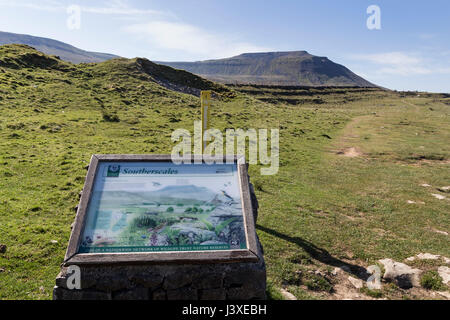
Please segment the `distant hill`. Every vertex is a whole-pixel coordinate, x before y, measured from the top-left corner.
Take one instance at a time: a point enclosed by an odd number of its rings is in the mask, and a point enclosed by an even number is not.
[[[117,58],[118,56],[110,54],[85,51],[63,42],[47,38],[4,32],[0,32],[0,45],[9,44],[24,44],[32,47],[46,54],[58,56],[63,60],[75,63],[88,63],[105,61],[113,58]]]
[[[290,86],[337,86],[376,87],[376,86],[357,75],[344,66],[335,63],[325,57],[320,57],[312,55],[305,51],[293,51],[285,52],[245,53],[231,58],[193,62],[155,62],[157,63],[188,71],[210,80],[223,83],[236,84],[277,85]]]
[[[79,64],[73,64],[56,57],[45,54],[27,45],[18,44],[0,45],[0,75],[7,71],[29,69],[32,74],[23,80],[20,75],[16,83],[9,78],[4,84],[14,87],[21,83],[26,86],[31,84],[36,85],[32,80],[44,70],[51,70],[56,78],[58,74],[67,84],[75,82],[71,77],[78,77],[83,86],[94,85],[103,88],[102,90],[119,92],[123,95],[122,91],[132,91],[139,95],[148,94],[146,88],[153,92],[158,92],[164,96],[168,95],[167,90],[172,93],[179,92],[199,96],[201,90],[212,90],[217,97],[230,98],[234,97],[235,92],[223,85],[215,83],[183,70],[177,70],[167,66],[156,64],[144,58],[136,58],[132,59],[120,58],[112,59],[91,65]],[[2,84],[0,78],[0,90]],[[166,93],[160,90],[165,89]]]

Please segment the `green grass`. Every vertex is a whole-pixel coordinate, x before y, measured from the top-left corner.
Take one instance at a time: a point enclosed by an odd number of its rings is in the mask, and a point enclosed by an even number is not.
[[[378,299],[383,297],[383,292],[380,290],[372,289],[366,288],[368,287],[364,287],[360,289],[361,292],[370,297]]]
[[[442,279],[438,273],[439,272],[433,271],[426,271],[421,277],[420,282],[421,286],[425,288],[425,289],[438,290],[443,290],[445,289],[445,285],[443,284]]]
[[[270,297],[282,298],[277,290],[283,286],[300,299],[319,299],[324,291],[309,290],[305,287],[306,275],[309,270],[346,264],[352,267],[367,266],[386,256],[398,261],[423,251],[450,257],[448,237],[432,230],[450,231],[450,201],[437,199],[429,195],[450,182],[449,157],[450,110],[448,95],[409,94],[376,90],[344,89],[312,89],[315,101],[302,90],[289,91],[289,95],[299,97],[293,104],[282,101],[289,96],[280,89],[259,89],[260,93],[250,95],[239,91],[247,88],[224,89],[212,86],[218,92],[213,104],[211,125],[223,131],[227,128],[280,128],[280,170],[276,176],[260,176],[260,165],[250,166],[250,174],[260,204],[257,232],[264,247]],[[1,46],[0,55],[0,243],[8,245],[6,253],[0,255],[0,299],[50,299],[54,281],[65,253],[78,199],[91,155],[98,153],[170,153],[173,145],[170,138],[173,130],[179,128],[193,129],[193,121],[200,118],[199,98],[167,89],[153,80],[164,74],[149,75],[137,67],[136,60],[118,59],[99,64],[72,65],[53,58],[42,57],[21,46]],[[356,147],[363,156],[351,158],[337,154],[340,149]],[[103,114],[117,115],[119,121],[109,121]],[[263,97],[279,97],[271,103],[261,101]],[[207,89],[210,82],[202,82],[199,88]],[[188,83],[190,78],[183,74],[183,83]],[[407,199],[425,203],[408,204]],[[430,184],[429,188],[421,187],[422,182]]]

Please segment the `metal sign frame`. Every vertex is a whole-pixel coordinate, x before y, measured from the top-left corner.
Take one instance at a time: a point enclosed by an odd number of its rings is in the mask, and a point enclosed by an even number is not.
[[[234,162],[237,166],[238,174],[239,188],[244,221],[244,227],[247,243],[247,249],[216,250],[200,251],[174,251],[152,252],[135,252],[129,253],[125,252],[115,253],[78,253],[81,239],[87,217],[87,210],[90,202],[96,176],[98,173],[99,163],[104,162],[172,162],[170,155],[92,155],[85,183],[71,234],[67,251],[65,256],[64,265],[90,265],[127,263],[205,263],[244,262],[258,262],[256,232],[249,186],[249,182],[247,168],[244,157],[234,156]],[[199,165],[194,163],[194,156],[192,156],[192,165]],[[224,163],[230,157],[224,157]],[[203,161],[202,165],[209,165]]]

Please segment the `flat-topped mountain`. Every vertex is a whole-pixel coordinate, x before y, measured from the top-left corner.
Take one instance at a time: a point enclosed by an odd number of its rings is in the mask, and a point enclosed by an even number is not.
[[[63,42],[47,38],[39,37],[28,35],[4,32],[0,31],[0,45],[11,44],[22,44],[30,46],[46,54],[58,56],[63,60],[75,63],[88,63],[105,61],[113,58],[117,58],[118,56],[110,54],[85,51]]]
[[[325,57],[320,57],[312,55],[305,51],[292,51],[284,52],[245,53],[231,58],[193,62],[156,62],[158,63],[185,70],[211,80],[224,83],[241,84],[275,85],[292,86],[341,86],[364,87],[375,87],[375,85],[367,81],[354,73],[344,66],[333,62]]]

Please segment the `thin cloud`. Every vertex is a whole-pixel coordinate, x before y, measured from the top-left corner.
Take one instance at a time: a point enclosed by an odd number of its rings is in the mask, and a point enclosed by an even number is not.
[[[103,6],[91,6],[79,5],[82,12],[96,14],[109,15],[132,16],[153,15],[174,16],[170,13],[156,10],[144,9],[140,9],[132,7],[126,2],[121,0],[116,0],[112,1],[105,1]],[[18,0],[14,1],[0,0],[0,6],[16,8],[32,9],[41,11],[58,12],[66,11],[68,5],[60,1],[50,0],[37,1],[35,2],[27,0],[26,1]],[[72,5],[78,5],[76,2]]]
[[[58,1],[45,0],[38,3],[34,3],[29,1],[22,1],[18,0],[16,1],[0,0],[0,6],[5,7],[17,8],[30,9],[36,10],[43,11],[55,12],[65,10],[66,6],[64,6]]]
[[[396,75],[406,76],[411,75],[424,75],[440,73],[441,74],[447,74],[450,68],[441,65],[429,59],[423,59],[420,55],[402,52],[388,52],[384,53],[353,55],[351,57],[352,59],[364,61],[373,64],[377,67],[376,72],[377,74]]]
[[[353,55],[356,59],[368,61],[374,63],[380,64],[399,65],[411,65],[420,63],[420,58],[400,52],[389,52],[387,53],[368,54],[362,55]]]
[[[187,54],[197,59],[218,58],[228,57],[246,52],[252,52],[269,51],[269,48],[262,47],[241,41],[229,35],[217,34],[210,32],[193,25],[178,22],[160,21],[153,21],[148,23],[131,25],[124,28],[125,32],[132,34],[144,41],[148,41],[157,50],[173,50]]]
[[[140,9],[129,6],[126,2],[119,0],[109,1],[107,6],[99,7],[85,6],[81,6],[82,11],[89,13],[111,15],[167,15],[167,13],[162,11],[147,9]]]

